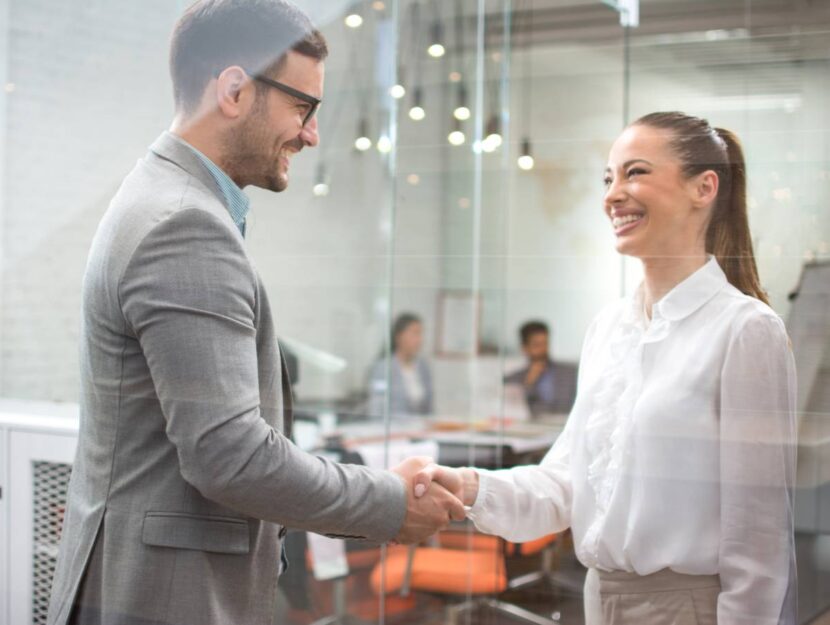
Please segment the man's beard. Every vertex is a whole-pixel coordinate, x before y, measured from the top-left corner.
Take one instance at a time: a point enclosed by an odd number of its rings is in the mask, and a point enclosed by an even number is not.
[[[280,156],[285,154],[285,149],[297,143],[299,139],[287,142],[274,154],[274,146],[269,140],[266,99],[258,98],[247,120],[229,135],[227,141],[228,169],[236,174],[234,178],[245,183],[239,186],[252,185],[275,192],[282,192],[287,188],[288,182],[287,172],[280,171]],[[294,146],[298,152],[301,147]]]

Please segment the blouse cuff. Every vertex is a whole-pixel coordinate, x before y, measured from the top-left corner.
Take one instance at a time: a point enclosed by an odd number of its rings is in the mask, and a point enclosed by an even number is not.
[[[479,481],[478,491],[474,502],[467,512],[467,517],[472,520],[476,520],[486,513],[486,501],[491,480],[485,471],[478,469],[473,469],[478,473]]]

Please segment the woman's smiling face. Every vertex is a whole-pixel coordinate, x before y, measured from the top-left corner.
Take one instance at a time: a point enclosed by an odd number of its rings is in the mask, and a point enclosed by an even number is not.
[[[642,125],[635,125],[626,129],[615,142],[610,152],[605,177],[604,209],[611,222],[616,238],[616,249],[620,253],[640,258],[672,257],[699,254],[705,247],[705,229],[711,209],[711,200],[701,204],[700,176],[684,177],[681,162],[672,151],[670,144],[671,132]]]

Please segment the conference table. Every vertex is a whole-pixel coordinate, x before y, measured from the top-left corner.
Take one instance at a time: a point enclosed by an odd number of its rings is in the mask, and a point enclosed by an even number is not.
[[[437,447],[437,462],[451,466],[475,466],[485,468],[506,467],[535,462],[542,458],[558,437],[564,426],[567,415],[549,415],[527,420],[427,417],[356,422],[336,425],[324,435],[326,450],[355,452],[360,454],[362,450],[387,450],[401,450],[407,446],[428,442]],[[397,458],[400,453],[391,453]]]

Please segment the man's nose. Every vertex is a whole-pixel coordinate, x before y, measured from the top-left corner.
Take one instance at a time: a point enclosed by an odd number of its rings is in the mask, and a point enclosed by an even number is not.
[[[299,136],[305,146],[312,147],[316,147],[319,143],[320,138],[318,131],[318,123],[316,115],[303,127]]]

